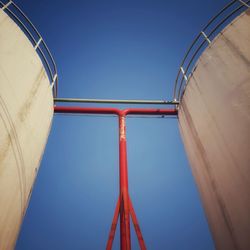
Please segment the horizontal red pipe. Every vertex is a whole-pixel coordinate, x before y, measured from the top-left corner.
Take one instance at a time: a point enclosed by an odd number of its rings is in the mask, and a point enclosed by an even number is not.
[[[126,109],[122,111],[124,114],[125,115],[177,115],[178,113],[179,112],[175,109],[148,109],[136,108],[132,108],[130,109]]]
[[[175,109],[150,109],[134,108],[122,110],[120,110],[116,108],[91,108],[81,107],[55,106],[54,108],[54,112],[57,113],[68,113],[89,114],[114,114],[119,116],[134,115],[177,115],[178,111]]]

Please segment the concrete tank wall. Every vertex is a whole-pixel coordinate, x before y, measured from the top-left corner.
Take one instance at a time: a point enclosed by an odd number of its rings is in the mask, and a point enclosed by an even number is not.
[[[27,205],[45,146],[50,128],[53,112],[53,100],[52,93],[48,78],[40,59],[32,45],[18,26],[0,9],[0,132],[0,237],[0,249],[6,250],[13,249]]]
[[[202,200],[213,237],[215,241],[216,249],[226,250],[237,249],[250,249],[250,11],[249,10],[237,18],[223,30],[203,53],[197,62],[197,66],[190,79],[181,101],[179,113],[179,125],[185,147]]]

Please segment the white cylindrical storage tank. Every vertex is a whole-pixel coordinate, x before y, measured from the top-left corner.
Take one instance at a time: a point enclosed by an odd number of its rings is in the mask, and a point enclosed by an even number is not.
[[[208,221],[215,243],[216,249],[223,250],[250,250],[250,11],[247,10],[235,19],[215,38],[198,59],[195,69],[189,79],[179,107],[179,124],[184,144],[206,213]]]
[[[16,240],[29,199],[42,156],[47,140],[50,129],[53,113],[53,99],[52,90],[48,76],[34,45],[30,41],[25,34],[6,12],[0,9],[0,132],[0,238],[0,249],[5,250],[14,249]]]

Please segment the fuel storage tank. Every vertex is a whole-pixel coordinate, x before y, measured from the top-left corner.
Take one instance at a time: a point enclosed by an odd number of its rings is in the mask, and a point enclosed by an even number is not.
[[[48,136],[50,129],[53,113],[53,97],[52,93],[51,80],[48,73],[50,63],[49,62],[47,70],[43,62],[47,56],[41,57],[40,46],[46,47],[40,37],[36,38],[38,42],[32,40],[36,34],[36,30],[30,31],[30,37],[22,22],[20,25],[21,17],[26,21],[19,9],[12,4],[7,6],[0,5],[0,249],[5,250],[14,249],[15,244],[31,193]],[[10,13],[16,13],[17,19]]]
[[[216,248],[220,250],[250,249],[250,13],[249,8],[236,18],[221,31],[200,56],[192,73],[189,78],[179,106],[179,125],[182,137],[188,157],[201,197]]]

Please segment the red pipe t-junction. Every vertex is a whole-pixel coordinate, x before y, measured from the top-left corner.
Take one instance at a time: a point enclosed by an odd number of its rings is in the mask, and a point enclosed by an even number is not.
[[[119,176],[120,192],[114,215],[109,235],[108,241],[106,246],[106,250],[111,250],[115,234],[118,218],[120,214],[120,250],[131,250],[130,225],[130,216],[131,216],[137,236],[141,250],[145,250],[146,248],[145,244],[133,206],[129,195],[128,186],[127,154],[126,141],[126,126],[125,121],[126,115],[177,115],[177,109],[129,109],[121,110],[114,108],[94,108],[76,107],[54,106],[54,113],[67,113],[90,114],[116,114],[119,118]]]

